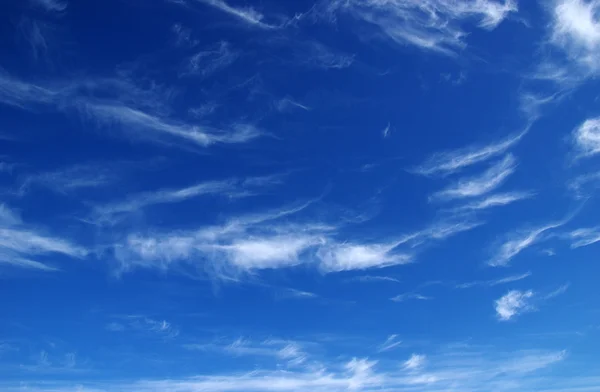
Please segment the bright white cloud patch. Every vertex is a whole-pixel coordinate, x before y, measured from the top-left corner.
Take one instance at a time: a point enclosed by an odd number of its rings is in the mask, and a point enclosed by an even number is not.
[[[335,272],[351,270],[361,270],[375,267],[380,268],[400,264],[408,263],[413,259],[409,254],[393,253],[393,246],[377,244],[368,245],[346,244],[332,244],[334,245],[322,247],[319,252],[319,257],[322,262],[321,267],[324,271],[331,272]]]
[[[593,118],[587,120],[573,131],[573,141],[581,156],[591,156],[600,153],[600,118]]]
[[[426,361],[426,356],[417,354],[412,354],[410,358],[404,362],[403,367],[404,369],[411,370],[417,370],[421,368],[425,365]]]
[[[498,318],[502,321],[507,321],[521,313],[532,309],[530,301],[534,294],[532,290],[526,291],[512,290],[497,300],[495,302],[495,307]]]
[[[600,9],[600,0],[553,0],[551,4],[552,9],[551,42],[562,50],[573,65],[570,71],[576,73],[573,77],[580,75],[584,77],[591,74],[597,74],[600,69],[600,22],[597,16]],[[569,71],[562,71],[558,68],[555,79],[560,80],[568,77],[564,73]]]

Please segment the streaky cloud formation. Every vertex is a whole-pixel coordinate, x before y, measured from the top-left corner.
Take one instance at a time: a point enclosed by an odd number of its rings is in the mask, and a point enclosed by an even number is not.
[[[428,300],[432,300],[433,298],[418,293],[414,293],[410,292],[411,293],[406,293],[400,294],[389,299],[394,302],[404,302],[410,300],[421,300],[419,301]]]
[[[510,235],[510,239],[503,243],[498,249],[495,254],[488,262],[489,265],[495,267],[508,265],[512,259],[524,250],[539,241],[544,233],[562,226],[565,222],[561,222],[553,223],[526,231],[517,232]]]
[[[223,0],[193,0],[215,8],[232,16],[245,23],[246,25],[263,29],[276,29],[282,26],[273,25],[264,21],[265,18],[263,14],[251,7],[239,8],[232,6]]]
[[[66,0],[30,0],[32,4],[33,4],[46,10],[46,11],[57,12],[61,12],[67,9],[68,4]]]
[[[525,279],[531,276],[532,274],[531,272],[527,272],[519,275],[515,275],[509,276],[502,278],[493,280],[481,281],[476,281],[465,283],[457,284],[455,287],[459,289],[465,289],[474,287],[479,286],[484,286],[491,287],[503,284],[511,283]]]
[[[588,246],[596,243],[600,241],[600,227],[594,227],[590,228],[581,228],[570,232],[569,236],[572,241],[571,244],[571,248],[578,248]]]
[[[530,128],[528,126],[523,132],[513,135],[502,141],[482,146],[474,146],[447,152],[437,153],[432,156],[423,164],[412,169],[415,173],[427,176],[438,175],[447,175],[452,174],[472,165],[486,161],[504,153],[511,147],[518,143]]]
[[[336,0],[326,3],[327,11],[334,15],[341,12],[348,13],[354,17],[380,29],[383,34],[398,44],[415,46],[422,50],[435,52],[446,55],[453,56],[466,47],[465,39],[466,35],[461,26],[471,19],[476,19],[479,27],[488,30],[492,30],[500,24],[511,12],[517,12],[517,3],[513,0],[496,1],[488,0],[478,0],[458,2],[447,0],[426,0],[418,2],[409,1],[347,0]]]
[[[522,192],[508,192],[504,193],[499,193],[488,196],[483,199],[476,201],[454,208],[453,211],[477,211],[484,210],[496,207],[506,206],[514,202],[524,200],[532,197],[534,193]]]
[[[326,272],[334,272],[369,269],[374,267],[379,268],[408,263],[412,261],[412,255],[394,252],[394,244],[390,245],[380,244],[344,244],[334,244],[330,246],[324,246],[318,251],[318,256],[321,261],[321,268]]]
[[[529,290],[527,291],[511,290],[499,299],[495,301],[495,307],[498,318],[502,321],[508,321],[512,319],[520,313],[532,310],[530,300],[534,295],[533,291]]]
[[[388,337],[385,342],[382,343],[378,348],[378,352],[384,352],[389,351],[395,348],[396,348],[402,344],[402,341],[396,339],[399,337],[395,334],[392,335],[388,336]]]
[[[481,175],[468,178],[459,179],[456,183],[441,191],[434,193],[431,197],[432,200],[448,200],[475,197],[483,195],[492,191],[501,185],[516,169],[516,161],[513,156],[509,154],[501,161],[492,166]]]
[[[416,370],[421,368],[425,365],[426,361],[426,355],[412,354],[410,358],[404,362],[403,367],[404,369],[411,370]]]

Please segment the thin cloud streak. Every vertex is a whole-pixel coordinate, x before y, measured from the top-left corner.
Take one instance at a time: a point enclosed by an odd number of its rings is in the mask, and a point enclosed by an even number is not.
[[[465,205],[454,208],[453,211],[457,212],[464,211],[477,211],[484,210],[496,207],[506,206],[515,202],[531,198],[535,194],[526,192],[510,192],[506,193],[500,193],[491,195],[483,199],[469,203]]]
[[[448,200],[481,196],[492,191],[501,185],[516,169],[516,161],[514,157],[509,154],[504,159],[488,169],[482,174],[478,176],[468,178],[460,179],[453,185],[441,191],[435,193],[431,196],[431,200]]]
[[[481,281],[477,281],[459,284],[458,283],[455,287],[459,289],[464,289],[471,288],[477,286],[482,286],[493,287],[499,285],[510,283],[522,280],[527,278],[532,275],[531,271],[523,274],[518,275],[506,276],[508,277],[493,280]]]
[[[510,148],[515,145],[529,132],[530,125],[525,130],[518,134],[510,136],[502,141],[482,146],[473,146],[461,149],[433,154],[426,162],[411,171],[421,175],[428,176],[439,175],[443,176],[455,173],[465,168],[488,160],[504,153]]]
[[[264,22],[264,15],[251,7],[241,8],[237,8],[230,5],[226,2],[222,0],[194,0],[196,1],[215,8],[236,18],[248,25],[253,27],[257,27],[263,29],[276,29],[281,27]]]
[[[520,253],[540,240],[541,236],[548,231],[552,230],[561,226],[566,222],[564,221],[561,222],[553,223],[524,232],[511,234],[512,238],[502,244],[498,249],[495,254],[488,262],[489,265],[495,267],[508,265],[512,259]]]

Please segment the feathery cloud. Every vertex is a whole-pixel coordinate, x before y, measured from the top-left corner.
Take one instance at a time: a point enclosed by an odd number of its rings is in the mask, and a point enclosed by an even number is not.
[[[533,310],[529,300],[535,295],[531,290],[526,291],[512,290],[494,302],[497,315],[501,321],[507,321],[523,312]]]
[[[174,338],[179,335],[179,331],[170,323],[165,320],[156,320],[146,316],[140,315],[127,315],[116,317],[118,321],[107,324],[106,329],[112,332],[122,332],[131,331],[148,336],[155,336],[168,339]]]
[[[459,284],[458,283],[455,287],[459,289],[465,289],[477,286],[486,286],[491,287],[503,284],[511,283],[525,279],[531,276],[532,274],[531,272],[527,272],[519,275],[513,275],[498,279],[493,280],[481,281],[477,281]]]
[[[412,354],[410,358],[404,362],[403,367],[404,369],[409,370],[416,370],[420,369],[425,365],[426,361],[426,355]]]
[[[61,0],[30,0],[32,4],[45,9],[46,11],[55,12],[60,12],[65,11],[68,5],[67,1]]]
[[[354,56],[337,52],[326,46],[315,41],[310,41],[301,46],[302,50],[298,61],[308,66],[325,69],[342,69],[350,67],[354,61]]]
[[[396,348],[402,344],[402,341],[398,340],[397,341],[398,335],[394,334],[393,334],[389,336],[388,337],[385,342],[382,343],[378,348],[378,352],[382,352],[389,351],[395,348]]]
[[[517,11],[517,3],[513,0],[496,1],[484,0],[456,2],[451,0],[394,1],[362,0],[336,0],[325,3],[328,13],[334,17],[341,12],[349,14],[358,19],[377,27],[387,37],[398,44],[415,46],[421,49],[452,56],[466,47],[465,38],[467,34],[461,27],[470,20],[476,20],[479,27],[488,30],[492,30],[496,27],[511,13]]]
[[[408,292],[410,293],[406,293],[400,294],[394,297],[390,298],[391,301],[396,302],[403,302],[409,300],[432,300],[433,298],[418,293]]]
[[[217,44],[215,48],[211,50],[206,50],[198,52],[192,56],[187,60],[184,73],[185,76],[198,75],[205,77],[209,76],[221,69],[225,68],[234,63],[239,56],[238,52],[231,49],[231,45],[227,41],[222,41]]]
[[[524,200],[532,197],[534,193],[522,192],[508,192],[506,193],[499,193],[488,196],[483,199],[466,204],[455,208],[453,211],[476,211],[483,210],[496,207],[504,206],[512,203],[518,201]]]
[[[575,230],[569,233],[569,236],[572,241],[571,248],[577,248],[586,246],[594,244],[600,241],[600,227],[594,227],[590,228],[583,228]]]
[[[194,0],[215,8],[232,16],[240,20],[250,26],[265,29],[275,29],[282,26],[279,26],[270,24],[264,21],[265,18],[263,14],[251,7],[239,8],[232,6],[223,0]]]
[[[483,195],[492,191],[502,184],[516,169],[516,161],[514,157],[509,154],[501,161],[492,166],[482,174],[474,177],[459,179],[456,183],[441,191],[434,193],[430,198],[434,200],[449,200],[453,199],[474,197]]]
[[[575,129],[572,136],[574,144],[581,157],[588,157],[600,153],[600,117],[588,119]]]
[[[499,248],[494,256],[487,262],[491,266],[505,266],[509,264],[512,259],[522,251],[537,242],[545,232],[562,226],[565,222],[564,221],[543,226],[527,231],[519,233],[515,233],[511,235],[512,238],[502,244]]]
[[[529,125],[525,130],[518,134],[510,136],[501,141],[482,146],[473,146],[456,150],[439,153],[434,154],[423,164],[413,169],[415,173],[426,176],[439,175],[447,175],[455,173],[469,166],[486,161],[492,158],[502,154],[521,140],[524,135],[529,131]]]

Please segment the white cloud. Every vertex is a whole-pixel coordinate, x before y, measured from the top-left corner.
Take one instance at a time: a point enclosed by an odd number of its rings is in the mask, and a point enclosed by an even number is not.
[[[43,8],[47,11],[56,12],[60,12],[65,11],[68,5],[67,1],[59,0],[29,0],[35,5]]]
[[[398,340],[397,341],[398,335],[393,334],[393,335],[388,336],[388,337],[385,342],[381,344],[378,348],[378,352],[382,352],[389,351],[395,348],[396,348],[402,344],[402,341]]]
[[[390,298],[391,301],[398,302],[403,302],[409,300],[432,300],[433,298],[418,293],[408,292],[410,293],[406,293],[400,294],[394,297]]]
[[[211,75],[219,70],[229,66],[234,63],[239,56],[239,53],[231,49],[231,45],[225,41],[221,41],[213,50],[206,50],[198,52],[189,58],[185,68],[184,75],[188,76],[193,75],[199,75],[206,77]]]
[[[502,244],[496,252],[496,253],[488,262],[489,265],[494,266],[505,266],[509,264],[513,257],[517,256],[520,252],[538,242],[543,234],[548,231],[562,226],[565,222],[560,222],[551,224],[536,228],[531,230],[512,234],[510,239]]]
[[[99,125],[116,126],[124,135],[146,141],[189,148],[204,147],[216,144],[229,144],[246,143],[262,135],[261,131],[251,124],[233,121],[227,130],[192,124],[169,117],[168,98],[172,93],[154,85],[148,89],[141,88],[128,77],[88,79],[78,79],[71,81],[61,81],[40,85],[24,82],[9,75],[0,69],[0,102],[27,110],[33,111],[50,108],[62,112],[75,111]],[[100,100],[92,98],[96,95],[110,97]]]
[[[260,136],[261,132],[253,126],[246,124],[234,124],[231,131],[216,130],[180,122],[170,121],[124,105],[118,104],[88,103],[81,106],[83,113],[103,124],[116,124],[122,127],[122,130],[136,137],[157,142],[163,142],[169,144],[169,140],[176,141],[189,141],[195,145],[204,147],[214,144],[245,143]]]
[[[498,1],[486,0],[478,0],[457,2],[450,0],[394,1],[365,0],[334,0],[325,3],[330,15],[334,16],[340,12],[345,12],[380,29],[383,34],[398,44],[415,46],[423,50],[436,52],[447,55],[454,55],[466,46],[464,38],[468,35],[461,27],[473,19],[480,28],[491,30],[498,26],[510,13],[517,11],[517,3],[513,0]]]
[[[569,289],[570,285],[570,283],[567,283],[562,285],[555,290],[551,292],[544,296],[544,299],[551,299],[560,295],[564,294]]]
[[[412,354],[410,358],[404,362],[403,367],[404,369],[411,370],[416,370],[420,369],[425,366],[426,360],[426,355]]]
[[[299,48],[302,48],[298,61],[309,66],[326,69],[342,69],[350,67],[354,61],[354,56],[337,52],[322,44],[314,41],[306,43]]]
[[[586,246],[594,244],[600,241],[600,227],[595,227],[591,228],[583,228],[575,230],[570,232],[569,236],[572,241],[571,248],[577,248]]]
[[[521,192],[509,192],[505,193],[500,193],[491,195],[484,198],[458,207],[453,210],[456,211],[474,211],[483,210],[496,207],[504,206],[512,203],[518,201],[524,200],[529,198],[533,196],[533,193]]]
[[[509,154],[501,161],[497,163],[480,175],[472,177],[460,179],[454,184],[444,190],[434,193],[431,198],[435,200],[445,200],[474,197],[483,195],[492,191],[502,184],[516,169],[516,161],[513,156]]]
[[[283,112],[289,111],[289,110],[297,108],[307,111],[311,111],[311,108],[305,105],[300,103],[289,97],[285,97],[275,102],[275,107],[278,111]]]
[[[233,356],[242,356],[269,357],[275,359],[278,363],[282,362],[289,366],[297,366],[302,364],[307,360],[308,356],[299,342],[277,339],[269,339],[258,342],[243,338],[239,338],[232,342],[227,344],[220,341],[202,344],[188,344],[184,345],[185,349],[196,351],[213,351]]]
[[[156,336],[162,338],[171,339],[177,337],[179,334],[179,330],[166,320],[158,320],[142,315],[126,315],[115,317],[120,321],[107,324],[106,329],[112,332],[124,332],[131,331],[148,336]]]
[[[377,276],[368,275],[364,276],[360,276],[350,279],[354,281],[367,282],[390,282],[399,283],[400,281],[401,280],[392,277],[384,276]]]
[[[319,249],[318,256],[321,262],[320,267],[324,272],[336,272],[354,270],[361,270],[371,268],[381,268],[394,265],[410,263],[413,257],[409,254],[394,252],[394,245],[376,244],[351,244],[344,243],[336,244],[326,245]]]
[[[215,249],[224,251],[229,257],[230,262],[239,269],[247,271],[264,269],[288,267],[302,263],[300,257],[308,249],[322,242],[319,237],[307,236],[281,235],[272,237],[241,239],[234,241],[232,244],[216,246]]]
[[[54,271],[58,269],[53,267],[32,259],[39,257],[44,257],[53,254],[60,254],[74,258],[84,258],[88,253],[87,249],[73,244],[65,239],[47,236],[35,230],[30,229],[23,225],[21,221],[16,214],[8,210],[6,206],[1,207],[2,216],[0,222],[0,264],[27,269],[34,269],[44,271]]]
[[[553,0],[550,5],[552,22],[549,27],[550,31],[550,43],[562,50],[565,60],[547,64],[545,69],[550,69],[550,72],[546,72],[547,78],[560,82],[570,82],[591,76],[597,75],[600,70],[600,24],[597,15],[600,10],[600,0]]]
[[[452,151],[437,153],[432,156],[423,164],[413,169],[414,172],[425,176],[438,175],[445,175],[452,174],[472,165],[483,162],[502,154],[521,140],[521,138],[529,131],[529,126],[525,130],[518,134],[510,136],[501,141],[482,146],[473,146]]]
[[[389,136],[390,130],[390,123],[388,122],[387,126],[383,129],[382,134],[383,137],[386,138]]]
[[[278,392],[298,392],[389,391],[410,390],[419,392],[457,390],[465,391],[500,390],[511,392],[540,389],[540,385],[552,385],[564,390],[573,390],[573,385],[588,390],[593,390],[597,385],[597,378],[574,381],[547,371],[566,358],[566,351],[547,351],[533,350],[507,353],[495,351],[491,352],[457,351],[442,355],[412,356],[408,369],[398,365],[388,366],[385,362],[364,358],[355,358],[344,363],[327,361],[314,367],[310,365],[285,369],[279,367],[265,368],[259,367],[247,372],[225,372],[214,375],[200,375],[183,378],[155,379],[134,381],[74,382],[27,382],[28,390],[36,392],[105,392],[117,390],[124,392],[146,392],[169,391],[186,392],[209,391],[234,392],[244,391],[257,392],[269,391]],[[14,392],[22,390],[23,383],[0,382],[0,390]],[[426,371],[421,365],[426,361]],[[544,374],[535,374],[544,369]]]
[[[527,272],[519,275],[513,275],[498,279],[493,280],[481,281],[477,281],[459,284],[454,287],[461,289],[465,289],[477,286],[486,286],[491,287],[503,284],[511,283],[525,279],[531,276],[531,272]]]
[[[501,321],[507,321],[521,313],[533,309],[530,303],[530,299],[534,296],[533,290],[526,291],[512,290],[494,302],[497,315]]]
[[[194,0],[213,7],[228,14],[237,18],[247,24],[247,25],[264,29],[274,29],[282,26],[273,25],[264,21],[265,18],[263,14],[251,7],[239,8],[232,6],[223,0]]]
[[[580,155],[580,156],[587,157],[600,153],[600,117],[588,119],[573,131],[573,142]]]

